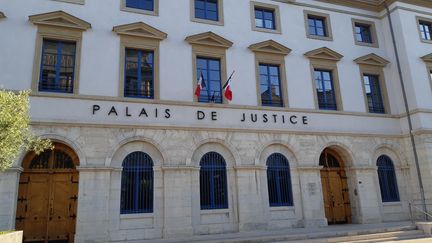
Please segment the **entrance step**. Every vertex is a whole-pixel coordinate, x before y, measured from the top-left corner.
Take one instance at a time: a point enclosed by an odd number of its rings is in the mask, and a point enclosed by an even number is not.
[[[231,233],[215,235],[199,235],[186,238],[166,239],[143,241],[139,242],[166,243],[181,243],[185,242],[192,243],[253,243],[279,243],[283,242],[292,243],[331,243],[348,242],[352,243],[381,242],[390,242],[402,240],[417,239],[428,238],[432,243],[432,238],[429,238],[411,222],[393,222],[393,223],[346,225],[336,225],[317,228],[302,228],[282,230],[272,231],[259,231],[247,232]],[[428,240],[419,242],[430,242]],[[128,242],[138,242],[139,241],[130,241]],[[418,242],[415,240],[414,243]]]
[[[385,242],[389,242],[405,240],[420,239],[425,239],[430,236],[425,235],[422,230],[407,230],[405,231],[395,231],[382,233],[366,234],[355,235],[339,237],[334,237],[314,239],[301,240],[291,241],[282,241],[277,243],[287,242],[285,243],[294,243],[292,242],[301,243],[339,243],[343,242],[348,243],[366,243]],[[429,238],[431,242],[432,242],[432,238]]]

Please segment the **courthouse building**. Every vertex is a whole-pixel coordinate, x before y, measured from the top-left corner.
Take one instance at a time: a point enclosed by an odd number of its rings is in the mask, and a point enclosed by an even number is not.
[[[25,242],[102,242],[187,237],[193,235],[309,227],[325,227],[330,224],[362,224],[406,220],[410,218],[410,204],[419,206],[432,201],[432,2],[427,0],[77,0],[0,0],[0,86],[7,90],[32,90],[30,100],[31,126],[36,135],[53,140],[56,149],[39,154],[24,152],[17,157],[12,168],[0,173],[0,230],[16,229],[24,230]],[[233,92],[232,101],[224,95],[228,88]],[[229,87],[223,86],[234,71]],[[198,83],[201,89],[197,97]]]

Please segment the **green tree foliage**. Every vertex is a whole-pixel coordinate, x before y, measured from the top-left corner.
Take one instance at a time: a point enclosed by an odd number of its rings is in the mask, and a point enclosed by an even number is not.
[[[17,94],[9,91],[0,90],[0,172],[10,167],[15,159],[22,150],[31,150],[38,154],[47,149],[53,149],[53,146],[50,140],[37,137],[31,132],[29,124],[30,123],[29,108],[29,91],[22,91]]]

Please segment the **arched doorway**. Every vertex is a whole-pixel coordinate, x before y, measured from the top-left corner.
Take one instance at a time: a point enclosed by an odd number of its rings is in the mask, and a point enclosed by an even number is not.
[[[55,143],[55,149],[46,151],[38,155],[32,152],[28,153],[23,160],[23,165],[24,170],[20,177],[17,208],[16,219],[16,229],[24,231],[24,242],[38,242],[42,243],[53,242],[57,243],[70,242],[74,241],[78,195],[78,173],[75,167],[79,165],[79,159],[72,149],[65,145],[59,143]]]
[[[348,185],[346,173],[344,167],[344,163],[340,156],[332,149],[326,149],[321,153],[319,164],[324,167],[320,170],[323,193],[325,214],[329,224],[338,224],[351,223],[351,209]]]

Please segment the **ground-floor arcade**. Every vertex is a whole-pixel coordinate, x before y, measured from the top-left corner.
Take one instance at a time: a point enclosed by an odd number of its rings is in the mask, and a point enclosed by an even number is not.
[[[151,129],[116,127],[55,126],[38,125],[33,128],[39,134],[56,142],[57,148],[67,155],[63,158],[56,153],[47,159],[47,170],[37,172],[37,167],[31,167],[30,154],[23,154],[13,168],[1,174],[0,189],[3,196],[0,200],[0,228],[20,228],[30,216],[32,201],[39,200],[39,204],[47,210],[43,219],[38,217],[39,227],[46,237],[51,234],[49,225],[54,223],[58,228],[55,237],[72,233],[76,242],[92,241],[96,242],[164,238],[228,232],[324,226],[330,223],[373,223],[409,219],[409,202],[418,198],[416,176],[407,138],[394,136],[308,134],[304,133],[223,131],[191,129]],[[390,159],[394,167],[395,184],[397,188],[397,200],[386,201],[381,190],[377,163],[383,155]],[[204,173],[204,159],[211,153],[224,162],[223,170],[214,163],[211,167],[220,169]],[[41,199],[40,193],[32,194],[31,186],[45,177],[39,185],[47,182],[50,188]],[[140,166],[125,166],[129,161],[144,160]],[[270,159],[275,155],[280,160],[273,162],[279,166],[272,167]],[[142,172],[140,180],[133,171],[134,167]],[[132,180],[128,182],[124,179],[129,170]],[[56,194],[56,188],[70,193]],[[60,164],[68,156],[72,162]],[[78,192],[75,198],[73,186],[77,186]],[[147,200],[150,192],[153,200]],[[151,167],[151,174],[145,171]],[[76,215],[73,209],[76,201]],[[67,179],[54,179],[62,176]],[[283,185],[289,185],[289,191]]]

